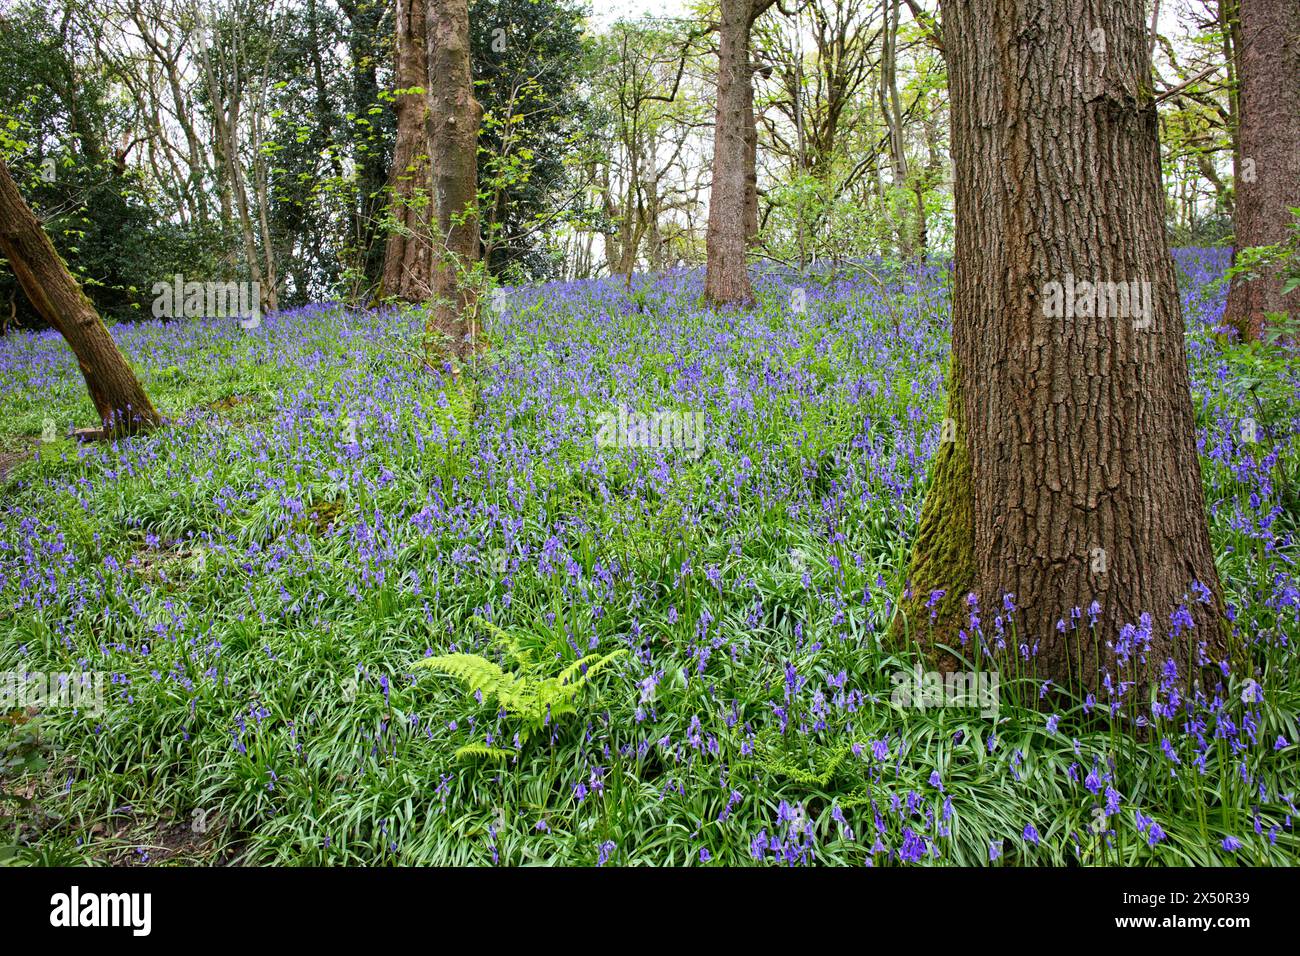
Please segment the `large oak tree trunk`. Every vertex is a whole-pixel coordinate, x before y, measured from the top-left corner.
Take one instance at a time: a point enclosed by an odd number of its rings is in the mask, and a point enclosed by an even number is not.
[[[754,152],[749,147],[754,124],[752,78],[749,51],[751,28],[757,16],[771,5],[771,0],[722,0],[712,181],[706,242],[707,254],[705,297],[714,304],[753,302],[753,290],[745,265],[748,241],[757,230],[757,194],[751,178],[756,146],[756,129],[753,133]]]
[[[895,626],[920,642],[940,670],[963,669],[939,645],[958,647],[970,625],[967,594],[977,595],[985,635],[1007,594],[1014,595],[1016,644],[1038,649],[1027,668],[1062,685],[1098,689],[1103,668],[1117,674],[1112,642],[1122,626],[1149,612],[1154,626],[1147,667],[1174,659],[1183,680],[1228,654],[1219,583],[1210,545],[1195,437],[1180,304],[1164,230],[1156,118],[1142,0],[947,0],[942,11],[950,84],[957,231],[949,411],[911,559],[910,588]],[[1058,292],[1084,282],[1139,282],[1136,304],[1090,316],[1080,285],[1072,308],[1053,318]],[[1171,626],[1171,613],[1185,603],[1194,627]],[[1094,600],[1102,606],[1094,637],[1088,633],[1087,609]],[[1072,608],[1082,609],[1078,631],[1071,628]],[[1206,589],[1204,601],[1190,593],[1194,582]]]
[[[1241,159],[1238,165],[1234,230],[1236,250],[1282,242],[1292,217],[1288,209],[1300,206],[1300,0],[1238,0],[1241,43],[1239,64],[1240,142]],[[1300,314],[1300,288],[1283,296],[1281,277],[1265,275],[1253,280],[1237,279],[1231,285],[1224,318],[1247,338],[1259,338],[1269,313]]]
[[[482,346],[476,325],[477,298],[470,271],[480,256],[477,192],[477,141],[483,110],[473,95],[467,0],[428,0],[428,65],[432,84],[428,120],[429,153],[433,164],[437,231],[434,246],[433,283],[434,303],[427,329],[427,340],[438,348],[448,347],[456,357],[464,357]]]
[[[6,164],[0,159],[0,252],[8,261],[25,294],[42,317],[63,336],[73,351],[102,424],[105,437],[134,433],[161,423],[161,418],[95,310],[67,268],[16,187]]]
[[[419,91],[399,94],[396,99],[396,138],[389,182],[389,215],[394,221],[386,243],[382,276],[382,294],[413,302],[425,300],[431,296],[434,247],[431,228],[432,208],[432,179],[426,123],[431,93],[427,43],[426,0],[397,0],[395,68],[397,89]]]

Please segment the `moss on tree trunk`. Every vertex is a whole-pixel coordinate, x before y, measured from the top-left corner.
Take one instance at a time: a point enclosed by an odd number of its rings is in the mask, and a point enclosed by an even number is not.
[[[945,672],[958,669],[958,661],[941,646],[954,646],[966,619],[965,598],[976,586],[973,497],[969,452],[962,416],[958,381],[955,376],[950,379],[947,415],[941,427],[940,445],[936,453],[909,564],[905,591],[893,623],[893,638],[915,644],[934,668]],[[939,591],[943,596],[932,598]]]

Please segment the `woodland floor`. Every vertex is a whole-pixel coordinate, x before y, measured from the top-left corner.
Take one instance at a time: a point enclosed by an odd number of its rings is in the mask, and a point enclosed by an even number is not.
[[[105,672],[104,708],[15,710],[0,728],[0,791],[30,800],[1,802],[0,855],[18,863],[929,864],[1300,863],[1296,833],[1300,610],[1300,376],[1293,351],[1234,345],[1218,330],[1225,252],[1183,249],[1179,262],[1212,534],[1236,629],[1251,644],[1254,674],[1227,674],[1216,692],[1156,717],[1141,741],[1131,731],[1136,701],[1074,701],[1048,714],[1039,709],[1032,655],[1003,680],[998,712],[898,706],[890,694],[916,658],[886,638],[942,417],[949,311],[943,268],[818,279],[797,309],[792,280],[762,276],[755,310],[720,314],[702,308],[696,274],[518,289],[483,365],[454,385],[409,360],[419,316],[318,305],[268,316],[256,331],[213,320],[115,326],[114,335],[174,423],[148,436],[112,444],[39,443],[45,422],[89,424],[94,417],[72,360],[55,334],[8,334],[0,345],[0,671]],[[600,447],[602,413],[703,413],[699,448]],[[579,659],[607,657],[572,700],[545,682]],[[458,679],[415,664],[449,652],[490,691],[479,701]],[[1014,616],[983,609],[982,634],[1017,645]],[[515,674],[503,702],[490,694],[497,668]],[[1086,609],[1061,608],[1065,626],[1087,628]],[[1258,441],[1243,441],[1242,419],[1258,423]]]

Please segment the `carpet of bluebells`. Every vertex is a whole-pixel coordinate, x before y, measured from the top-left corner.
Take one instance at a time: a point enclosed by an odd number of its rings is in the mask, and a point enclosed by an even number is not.
[[[1,772],[0,854],[20,863],[236,861],[293,864],[868,865],[1285,864],[1298,862],[1300,587],[1300,371],[1282,346],[1239,346],[1219,328],[1225,251],[1181,250],[1178,258],[1212,533],[1235,630],[1250,647],[1251,667],[1187,698],[1166,686],[1154,706],[1090,697],[1042,707],[1033,681],[1005,682],[996,716],[965,708],[896,706],[892,677],[917,661],[887,636],[943,415],[949,275],[939,264],[803,280],[763,273],[754,310],[717,313],[701,308],[697,273],[515,289],[482,366],[455,377],[420,367],[417,313],[320,305],[272,315],[251,331],[234,321],[139,322],[113,331],[171,425],[146,437],[82,446],[60,436],[94,419],[79,373],[57,335],[17,333],[0,340],[0,447],[14,462],[0,496],[0,671],[105,672],[105,707],[12,713],[0,725],[0,745],[38,747],[43,760]],[[416,662],[453,651],[552,676],[586,655],[616,653],[566,712],[528,732],[515,712]],[[600,414],[617,409],[704,414],[703,450],[603,446],[594,439]],[[1013,599],[1000,609],[972,609],[971,629],[1000,642],[1013,634]],[[1088,629],[1088,608],[1062,608],[1062,627]],[[1136,621],[1123,639],[1138,646],[1151,621]],[[55,441],[40,440],[47,418],[59,423]],[[456,753],[479,744],[506,757]]]

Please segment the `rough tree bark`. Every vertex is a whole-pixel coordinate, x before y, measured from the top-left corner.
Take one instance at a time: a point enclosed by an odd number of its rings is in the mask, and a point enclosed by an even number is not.
[[[749,52],[751,30],[754,22],[775,0],[722,0],[712,184],[706,241],[707,253],[705,296],[712,304],[753,302],[753,291],[746,268],[746,252],[750,230],[757,231],[756,190],[753,194],[753,220],[750,224],[749,169],[750,164],[749,129],[754,125],[752,75]]]
[[[1016,643],[1038,648],[1032,668],[1061,685],[1098,689],[1101,669],[1117,670],[1108,642],[1147,611],[1154,622],[1148,667],[1174,659],[1183,681],[1228,654],[1219,581],[1210,547],[1175,275],[1164,232],[1156,114],[1142,0],[946,0],[941,8],[950,81],[956,224],[952,359],[947,420],[913,548],[909,584],[894,631],[918,641],[939,671],[965,669],[939,645],[957,648],[969,623],[968,593],[978,598],[985,635],[1006,594],[1014,595]],[[1088,309],[1085,282],[1140,283],[1135,302],[1097,317]],[[1088,632],[1086,610],[1095,599],[1101,606],[1095,642]],[[1185,603],[1194,627],[1171,626],[1171,613]],[[1077,632],[1069,628],[1072,607],[1085,612]],[[1060,300],[1074,282],[1073,309]],[[1191,593],[1193,581],[1206,589],[1204,601]]]
[[[427,40],[426,0],[396,0],[395,84],[401,90],[421,90],[396,96],[396,137],[389,181],[389,217],[394,220],[385,247],[381,292],[383,296],[391,296],[410,302],[426,300],[431,296],[434,246],[431,225],[433,201],[428,132],[426,126],[431,95]]]
[[[101,422],[103,436],[110,437],[138,432],[161,423],[161,418],[95,310],[70,273],[17,188],[5,163],[0,159],[0,252],[7,260],[28,299],[47,322],[61,334],[74,353]]]
[[[757,175],[757,152],[758,134],[753,92],[753,66],[751,65],[749,82],[745,84],[747,95],[747,102],[744,108],[745,127],[744,134],[745,145],[744,174],[745,179],[744,210],[744,236],[747,249],[752,247],[757,239],[759,230]]]
[[[436,350],[448,349],[459,359],[471,354],[483,345],[476,328],[477,293],[468,273],[478,260],[480,251],[477,193],[477,142],[483,111],[473,94],[471,70],[467,0],[428,0],[427,30],[429,75],[431,79],[427,125],[430,160],[432,164],[436,218],[432,288],[434,301],[426,331],[426,342]]]
[[[1236,250],[1278,243],[1283,240],[1292,217],[1288,209],[1300,206],[1300,0],[1238,0],[1241,42],[1238,68],[1241,156],[1238,167],[1234,229]],[[1264,276],[1253,280],[1235,279],[1229,291],[1224,322],[1238,329],[1245,339],[1259,339],[1269,313],[1300,314],[1300,288],[1284,296],[1280,277]]]

